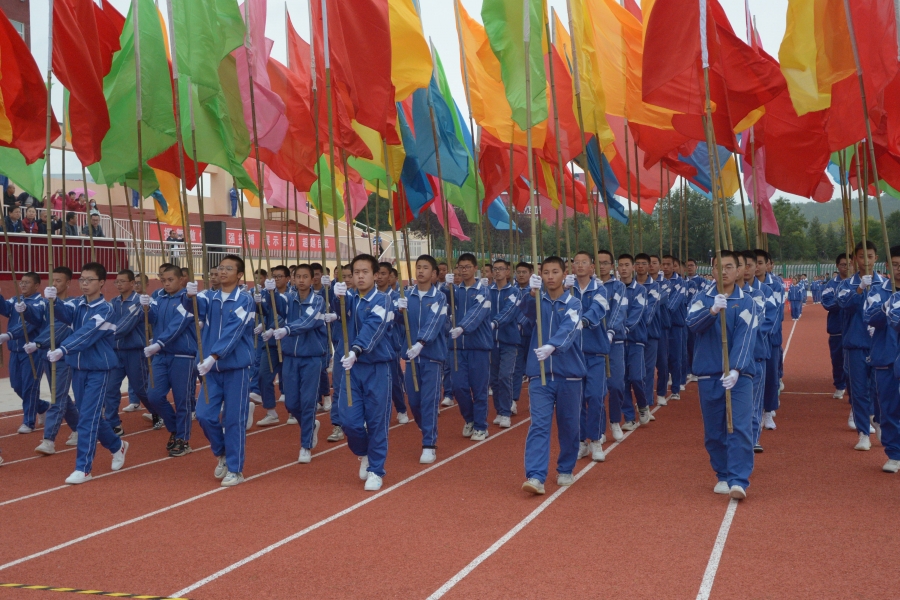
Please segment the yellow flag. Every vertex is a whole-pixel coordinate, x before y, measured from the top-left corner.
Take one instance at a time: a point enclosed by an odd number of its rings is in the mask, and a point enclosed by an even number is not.
[[[392,82],[395,88],[395,100],[401,102],[419,88],[427,88],[432,74],[432,60],[428,45],[425,40],[420,21],[412,0],[388,0],[391,43],[391,72]]]
[[[259,198],[254,193],[247,189],[244,189],[243,192],[249,203],[252,207],[259,208]]]
[[[738,190],[740,185],[738,176],[737,167],[733,154],[726,163],[721,166],[721,179],[723,196],[730,199]]]
[[[174,226],[182,226],[183,224],[180,200],[180,179],[174,175],[165,171],[152,169],[159,183],[159,190],[163,198],[163,202],[154,194],[154,204],[158,220],[163,223]]]
[[[541,158],[539,158],[539,162],[548,195],[552,202],[552,206],[557,209],[560,205],[560,201],[555,179],[551,166]]]

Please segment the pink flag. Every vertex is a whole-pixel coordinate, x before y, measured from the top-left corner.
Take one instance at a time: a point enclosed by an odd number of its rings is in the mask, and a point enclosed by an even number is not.
[[[449,225],[449,231],[452,236],[462,241],[471,241],[469,237],[465,235],[457,216],[453,207],[449,205],[448,209]],[[444,226],[443,211],[442,203],[446,200],[443,199],[442,194],[436,193],[434,200],[430,202],[430,209],[437,217],[441,225]],[[440,188],[436,177],[429,175],[428,177],[433,190],[437,192]]]
[[[351,215],[355,219],[368,202],[368,193],[366,192],[365,185],[361,182],[356,182],[348,180],[349,188]]]
[[[742,168],[744,179],[744,187],[760,219],[763,233],[767,233],[780,236],[780,232],[770,201],[776,190],[765,180],[765,164],[766,158],[765,147],[758,147],[755,152],[756,178],[754,178],[754,170],[749,159],[751,153],[749,147],[750,131],[743,134],[744,145],[742,159]],[[759,198],[755,198],[758,190]]]
[[[236,68],[243,105],[245,122],[252,139],[253,133],[253,119],[249,78],[252,72],[254,97],[256,113],[256,128],[260,147],[265,148],[276,153],[280,150],[289,126],[283,100],[272,90],[266,66],[274,42],[265,37],[266,15],[266,0],[249,0],[239,8],[247,26],[250,50],[245,46],[241,46],[232,53],[236,60]]]

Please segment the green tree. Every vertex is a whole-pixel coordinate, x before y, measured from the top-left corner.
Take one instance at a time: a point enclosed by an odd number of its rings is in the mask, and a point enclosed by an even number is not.
[[[781,236],[769,236],[769,247],[774,256],[783,261],[795,261],[810,256],[809,243],[807,236],[807,221],[797,206],[783,197],[779,197],[773,204],[773,211],[779,226]]]

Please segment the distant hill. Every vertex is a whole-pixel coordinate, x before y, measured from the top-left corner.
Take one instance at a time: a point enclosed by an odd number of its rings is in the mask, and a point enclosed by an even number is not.
[[[833,200],[826,203],[808,202],[794,202],[808,222],[817,217],[822,225],[826,226],[830,223],[839,222],[843,220],[841,200]],[[900,200],[887,195],[882,199],[885,216],[900,210]],[[870,197],[868,208],[870,217],[878,219],[878,208],[876,200]],[[855,195],[852,205],[854,219],[858,218],[859,203]],[[739,202],[733,208],[731,213],[741,219],[741,208]],[[777,196],[772,199],[773,204]]]

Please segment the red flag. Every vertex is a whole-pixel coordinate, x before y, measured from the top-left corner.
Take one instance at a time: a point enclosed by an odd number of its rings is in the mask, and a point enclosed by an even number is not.
[[[163,153],[147,161],[147,165],[155,169],[165,171],[179,178],[181,177],[181,172],[177,149],[177,144],[173,144]],[[198,174],[194,167],[194,160],[188,156],[186,152],[183,152],[184,167],[185,173],[185,184],[187,189],[192,189],[197,185]],[[201,174],[208,165],[204,163],[198,163],[197,166]],[[255,170],[251,174],[255,177]],[[189,139],[184,142],[189,144]]]
[[[493,200],[509,190],[510,176],[510,161],[509,144],[505,144],[482,129],[479,154],[479,168],[485,192],[485,201],[482,207],[482,213],[486,213]],[[513,177],[518,178],[527,169],[526,150],[519,146],[514,146],[513,161]]]
[[[114,53],[120,49],[120,39],[126,19],[108,2],[103,2],[103,8],[92,1],[98,34],[98,40],[101,50],[102,72],[104,76],[109,73]]]
[[[572,78],[565,62],[553,45],[552,49],[553,71],[559,115],[560,147],[563,163],[567,163],[582,152],[581,136],[578,122],[573,110],[573,95]],[[542,152],[544,160],[554,166],[558,165],[556,146],[555,126],[551,124],[546,128],[547,132]],[[549,115],[553,115],[554,108],[552,94],[547,94]],[[549,58],[546,54],[544,58],[546,72],[550,73]]]
[[[398,191],[392,193],[392,200],[394,208],[395,224],[395,228],[400,228],[411,223],[415,219],[406,196],[405,187],[398,181]]]
[[[630,187],[632,201],[640,204],[643,210],[650,215],[660,195],[658,188],[659,174],[658,168],[651,170],[645,167],[645,156],[643,151],[637,146],[637,160],[635,156],[635,146],[633,138],[627,147],[628,163],[626,163],[625,128],[624,118],[607,115],[607,119],[611,128],[615,135],[615,141],[616,155],[610,164],[620,185],[616,194],[623,197],[628,198],[628,179],[632,180]],[[637,181],[637,174],[639,170],[641,183],[639,191]]]

